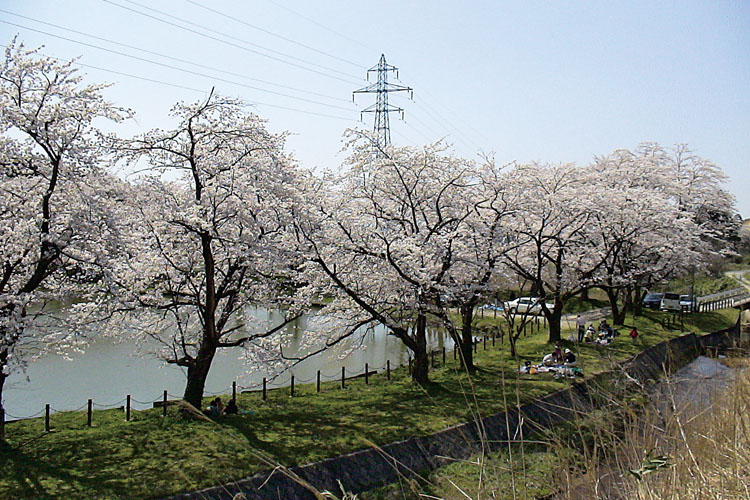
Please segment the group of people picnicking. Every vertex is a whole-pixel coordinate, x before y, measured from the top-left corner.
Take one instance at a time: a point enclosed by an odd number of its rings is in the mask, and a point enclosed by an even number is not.
[[[553,352],[546,354],[538,365],[533,365],[531,361],[526,361],[524,365],[520,367],[519,372],[524,373],[532,374],[541,373],[552,372],[556,378],[563,376],[574,377],[582,374],[581,370],[577,367],[577,357],[571,350],[567,348],[563,350],[559,343],[557,343]]]
[[[204,412],[207,416],[212,417],[218,417],[222,415],[239,414],[239,409],[236,403],[235,399],[230,399],[226,406],[224,405],[222,399],[217,397],[210,402],[209,406]]]
[[[526,361],[524,365],[518,370],[522,373],[534,374],[548,372],[555,372],[555,377],[562,376],[574,377],[583,373],[577,366],[577,357],[570,349],[562,349],[558,342],[554,351],[545,355],[540,363],[535,365],[530,361]],[[602,318],[597,328],[592,324],[587,326],[584,319],[578,314],[576,321],[578,343],[595,343],[601,345],[609,345],[620,333],[608,324],[606,318]],[[634,343],[640,335],[637,328],[633,327],[629,334]],[[571,341],[575,340],[571,337]]]
[[[579,314],[576,319],[577,333],[577,342],[596,343],[602,345],[607,345],[613,342],[615,337],[619,335],[618,331],[610,326],[605,318],[602,318],[597,329],[592,323],[587,327],[584,319]],[[630,335],[634,340],[639,335],[635,327]]]

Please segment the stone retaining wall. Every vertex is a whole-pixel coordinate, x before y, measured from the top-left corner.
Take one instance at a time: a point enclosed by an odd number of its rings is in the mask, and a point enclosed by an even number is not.
[[[615,374],[609,372],[542,397],[522,407],[483,418],[480,422],[470,422],[454,426],[429,436],[411,438],[386,445],[379,449],[369,448],[304,466],[293,467],[289,470],[319,490],[339,493],[338,480],[348,491],[356,493],[397,481],[401,475],[409,476],[416,472],[435,468],[446,463],[445,456],[454,459],[466,459],[480,451],[482,446],[496,448],[508,440],[519,438],[521,431],[526,438],[536,431],[573,419],[578,412],[588,412],[598,406],[597,387]],[[672,373],[694,359],[707,348],[718,349],[730,347],[737,340],[739,328],[735,327],[702,336],[688,334],[653,346],[621,365],[622,371],[643,384]],[[174,496],[167,500],[314,500],[316,496],[279,470],[272,474],[267,472],[229,484]]]

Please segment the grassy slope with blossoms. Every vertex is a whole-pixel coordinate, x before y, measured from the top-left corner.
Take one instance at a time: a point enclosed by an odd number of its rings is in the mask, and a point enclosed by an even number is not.
[[[472,418],[471,391],[483,416],[503,410],[501,373],[505,374],[508,401],[515,401],[515,366],[526,359],[538,361],[549,348],[544,331],[519,340],[519,361],[509,358],[507,345],[477,351],[480,370],[473,378],[471,386],[452,360],[431,373],[432,382],[425,390],[412,384],[403,368],[395,371],[389,383],[382,374],[371,378],[367,387],[362,379],[349,381],[343,392],[336,383],[324,384],[322,394],[315,394],[315,385],[297,386],[294,399],[289,397],[289,388],[270,391],[268,401],[262,404],[259,394],[242,394],[239,399],[240,408],[253,410],[253,414],[223,417],[214,422],[179,418],[174,407],[163,420],[160,409],[134,413],[132,422],[125,422],[121,410],[95,411],[93,428],[87,428],[85,412],[54,413],[50,422],[55,431],[44,435],[42,418],[8,424],[7,442],[0,450],[0,498],[154,498],[240,479],[268,468],[258,456],[259,452],[284,466],[307,463],[366,447],[368,442],[387,443],[410,436],[428,434]],[[587,376],[609,368],[612,359],[622,360],[651,345],[682,333],[678,330],[664,330],[659,323],[661,313],[646,311],[645,316],[625,322],[637,326],[643,335],[635,344],[622,335],[609,351],[589,345],[580,346],[579,358]],[[710,332],[726,327],[737,319],[733,309],[687,317],[685,331]],[[522,403],[568,384],[546,375],[519,381]]]

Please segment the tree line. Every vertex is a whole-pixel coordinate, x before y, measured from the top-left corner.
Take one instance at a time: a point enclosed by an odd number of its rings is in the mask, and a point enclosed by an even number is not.
[[[704,268],[738,233],[732,198],[722,187],[725,177],[720,168],[681,145],[668,149],[650,142],[595,158],[590,164],[500,164],[489,156],[476,161],[454,156],[444,143],[380,149],[369,133],[353,130],[346,133],[347,160],[339,168],[319,174],[300,167],[285,147],[285,134],[269,133],[264,121],[241,101],[212,92],[200,102],[175,104],[170,114],[174,126],[124,138],[99,130],[102,119],[117,122],[133,118],[134,112],[104,99],[105,84],[86,84],[71,64],[47,58],[15,41],[7,47],[0,71],[0,192],[0,405],[6,377],[44,353],[83,349],[93,332],[138,345],[148,338],[158,342],[162,359],[187,370],[184,399],[199,408],[213,359],[219,348],[242,347],[247,357],[264,366],[286,367],[302,360],[284,354],[283,328],[303,314],[317,314],[321,318],[315,331],[304,332],[307,357],[336,344],[354,345],[369,327],[381,323],[412,352],[414,381],[428,382],[427,324],[434,321],[444,327],[459,349],[464,367],[473,371],[472,328],[476,306],[495,301],[502,290],[521,290],[540,298],[551,341],[560,340],[562,311],[567,300],[595,287],[605,290],[618,325],[650,286]],[[251,305],[283,311],[283,321],[265,325],[247,312]],[[112,173],[122,167],[133,173],[124,179]]]

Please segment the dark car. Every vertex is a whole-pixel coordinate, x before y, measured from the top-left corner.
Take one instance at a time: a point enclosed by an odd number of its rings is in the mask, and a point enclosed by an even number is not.
[[[662,300],[664,297],[664,293],[653,293],[649,293],[643,298],[642,305],[651,309],[658,310],[660,309]]]

